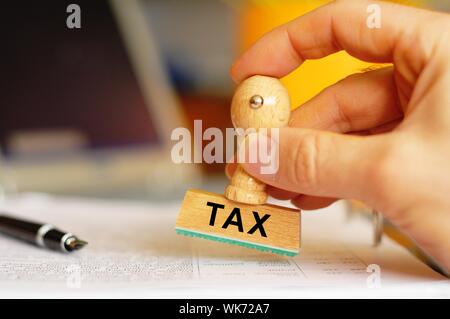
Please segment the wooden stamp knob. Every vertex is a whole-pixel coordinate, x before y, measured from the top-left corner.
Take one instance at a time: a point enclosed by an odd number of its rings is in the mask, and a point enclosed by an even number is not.
[[[272,77],[256,75],[244,80],[238,87],[232,100],[231,107],[231,118],[235,128],[241,128],[245,130],[252,128],[257,131],[262,128],[280,128],[286,126],[289,120],[291,110],[288,92],[278,79]],[[265,184],[246,173],[239,164],[229,184],[225,190],[225,197],[234,201],[250,204],[264,204],[267,199],[267,195],[265,191]]]

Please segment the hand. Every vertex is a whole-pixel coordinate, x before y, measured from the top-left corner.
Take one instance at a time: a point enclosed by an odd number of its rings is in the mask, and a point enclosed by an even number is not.
[[[254,74],[283,77],[309,59],[317,59],[342,50],[362,60],[373,62],[391,62],[394,66],[350,76],[331,86],[294,111],[288,128],[281,129],[278,148],[280,161],[277,173],[270,175],[260,174],[259,163],[243,164],[244,170],[269,185],[268,192],[278,199],[291,199],[294,204],[303,209],[314,209],[327,206],[338,198],[352,198],[360,200],[379,211],[404,231],[443,266],[450,270],[450,19],[449,15],[376,1],[381,8],[381,29],[369,29],[366,24],[368,1],[336,1],[298,18],[267,33],[236,61],[231,70],[232,77],[237,83]],[[235,168],[229,165],[228,172]]]

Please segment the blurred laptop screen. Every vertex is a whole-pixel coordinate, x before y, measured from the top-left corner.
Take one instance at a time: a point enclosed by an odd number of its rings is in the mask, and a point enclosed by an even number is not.
[[[69,29],[66,24],[66,20],[70,13],[65,12],[71,1],[51,1],[9,1],[4,4],[0,32],[2,44],[0,66],[2,73],[0,79],[0,148],[5,156],[42,155],[83,150],[102,150],[127,146],[146,146],[159,144],[158,137],[154,124],[135,75],[108,2],[103,0],[76,1],[81,8],[81,29]]]

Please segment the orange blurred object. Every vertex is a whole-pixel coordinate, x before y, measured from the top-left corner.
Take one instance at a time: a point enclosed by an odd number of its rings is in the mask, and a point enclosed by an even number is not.
[[[308,100],[330,85],[351,74],[360,72],[373,65],[373,63],[367,63],[352,57],[345,52],[339,52],[322,59],[306,61],[301,67],[282,79],[283,84],[287,87],[292,100],[292,107],[295,108]],[[328,0],[307,0],[297,1],[287,0],[285,1],[247,1],[241,9],[239,17],[238,38],[238,46],[240,53],[251,46],[262,35],[276,27],[332,1]],[[394,1],[400,3],[415,4],[419,4],[419,1]]]

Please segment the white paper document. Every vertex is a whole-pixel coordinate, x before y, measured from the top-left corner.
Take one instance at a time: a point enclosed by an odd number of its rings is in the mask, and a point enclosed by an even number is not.
[[[385,237],[380,247],[375,248],[371,246],[372,232],[371,225],[362,219],[346,220],[342,204],[336,204],[329,208],[315,212],[305,212],[302,216],[302,246],[300,254],[294,259],[225,244],[177,235],[173,227],[181,203],[155,204],[146,202],[65,198],[56,198],[42,195],[30,194],[9,199],[1,205],[0,210],[17,216],[53,224],[61,229],[69,231],[88,241],[89,245],[77,252],[66,254],[46,250],[0,235],[0,297],[189,297],[286,297],[393,296],[450,297],[450,285],[449,280],[435,272],[395,243]]]

